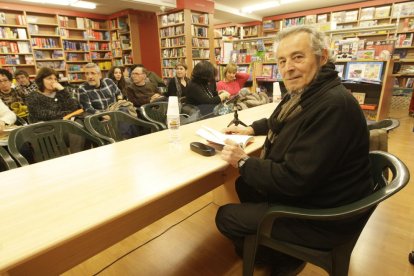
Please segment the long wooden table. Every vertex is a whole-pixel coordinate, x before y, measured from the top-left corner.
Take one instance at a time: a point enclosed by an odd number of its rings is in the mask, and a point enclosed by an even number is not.
[[[181,139],[180,145],[168,143],[168,130],[163,131],[67,156],[0,173],[0,274],[21,275],[53,275],[63,272],[204,194],[223,184],[232,182],[238,172],[221,159],[218,153],[212,157],[204,157],[191,151],[189,145],[193,141],[204,141],[194,133],[200,126],[205,125],[217,129],[222,129],[231,121],[233,114],[201,121],[180,127]],[[239,112],[239,118],[248,124],[257,119],[269,116],[274,109],[276,104],[268,104]],[[263,143],[265,137],[256,137],[255,142],[246,148],[247,152],[252,153],[259,150]]]

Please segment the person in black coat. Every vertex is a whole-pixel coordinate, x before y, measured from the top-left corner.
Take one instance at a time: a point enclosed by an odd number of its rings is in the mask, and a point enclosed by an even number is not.
[[[199,107],[202,115],[212,114],[214,107],[222,102],[226,100],[230,97],[229,93],[225,91],[218,93],[216,86],[215,77],[217,70],[209,61],[202,61],[197,63],[192,72],[191,80],[187,88],[186,102]]]
[[[354,202],[370,194],[372,185],[369,156],[369,133],[364,115],[357,101],[341,83],[334,66],[330,61],[323,34],[308,26],[298,26],[280,31],[277,37],[278,47],[277,54],[278,66],[288,93],[270,117],[256,121],[249,127],[232,127],[226,130],[232,133],[254,135],[268,135],[260,157],[248,156],[236,143],[228,142],[222,151],[222,158],[234,167],[238,168],[240,175],[236,182],[236,189],[241,203],[225,205],[219,208],[216,218],[217,227],[222,233],[233,241],[237,252],[241,255],[244,237],[251,234],[256,234],[258,223],[270,206],[277,204],[313,209],[333,208]],[[283,218],[276,220],[272,230],[272,236],[276,239],[314,248],[328,249],[343,243],[362,229],[369,214],[364,213],[357,217],[341,221],[327,222]],[[272,265],[272,275],[296,275],[304,266],[304,262],[275,251],[261,251],[261,260]]]

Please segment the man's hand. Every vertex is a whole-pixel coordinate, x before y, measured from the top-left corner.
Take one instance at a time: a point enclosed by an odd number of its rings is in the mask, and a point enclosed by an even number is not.
[[[232,140],[226,139],[225,142],[226,145],[223,148],[221,154],[221,158],[227,162],[231,165],[236,168],[238,168],[238,162],[241,158],[246,157],[248,156],[240,146]]]
[[[241,126],[237,126],[231,125],[233,126],[228,127],[221,131],[227,134],[232,134],[245,135],[249,135],[253,136],[254,135],[254,131],[252,127],[251,126],[245,127]]]
[[[150,102],[152,102],[161,97],[162,97],[160,94],[156,93],[152,96],[151,95]]]

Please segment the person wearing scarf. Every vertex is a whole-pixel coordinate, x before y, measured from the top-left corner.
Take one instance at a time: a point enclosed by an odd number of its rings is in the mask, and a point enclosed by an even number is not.
[[[276,39],[278,43],[277,56],[278,66],[288,92],[270,117],[256,121],[249,127],[230,127],[225,132],[254,135],[268,135],[260,157],[249,157],[237,144],[227,141],[220,157],[239,170],[240,175],[236,182],[236,188],[241,204],[226,204],[218,209],[215,222],[220,232],[233,241],[237,253],[241,254],[244,237],[256,233],[260,219],[271,205],[280,204],[305,208],[331,208],[347,204],[360,199],[371,193],[371,178],[369,158],[369,133],[364,115],[357,101],[341,83],[334,66],[330,61],[323,34],[308,26],[297,26],[280,31]],[[309,247],[328,249],[347,240],[362,229],[369,214],[364,214],[359,217],[345,221],[319,222],[285,218],[276,220],[271,233],[274,238]],[[272,264],[272,275],[296,275],[306,265],[303,261],[269,249],[259,251],[258,258],[263,262]]]

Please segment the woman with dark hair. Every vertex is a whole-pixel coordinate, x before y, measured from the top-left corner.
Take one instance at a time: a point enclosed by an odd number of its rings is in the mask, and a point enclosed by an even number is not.
[[[187,96],[186,95],[187,87],[190,80],[186,75],[187,69],[187,65],[184,63],[178,62],[175,66],[175,70],[176,70],[175,74],[176,76],[169,81],[168,86],[167,92],[167,96],[178,96],[180,99]]]
[[[216,86],[215,77],[217,70],[210,62],[206,61],[202,61],[196,64],[192,72],[191,80],[187,87],[186,102],[199,107],[202,115],[212,114],[214,107],[229,98],[230,94],[226,91],[220,92],[222,93],[217,92]]]
[[[130,81],[124,77],[124,68],[120,66],[114,66],[109,70],[108,74],[108,78],[112,79],[119,89],[120,89],[124,99],[127,99],[126,90],[126,88]]]
[[[50,68],[44,67],[38,71],[35,80],[39,90],[30,94],[27,98],[27,104],[29,112],[30,121],[32,122],[53,120],[57,119],[61,119],[65,116],[80,108],[78,101],[72,98],[70,93],[57,81],[58,75],[56,71]]]

